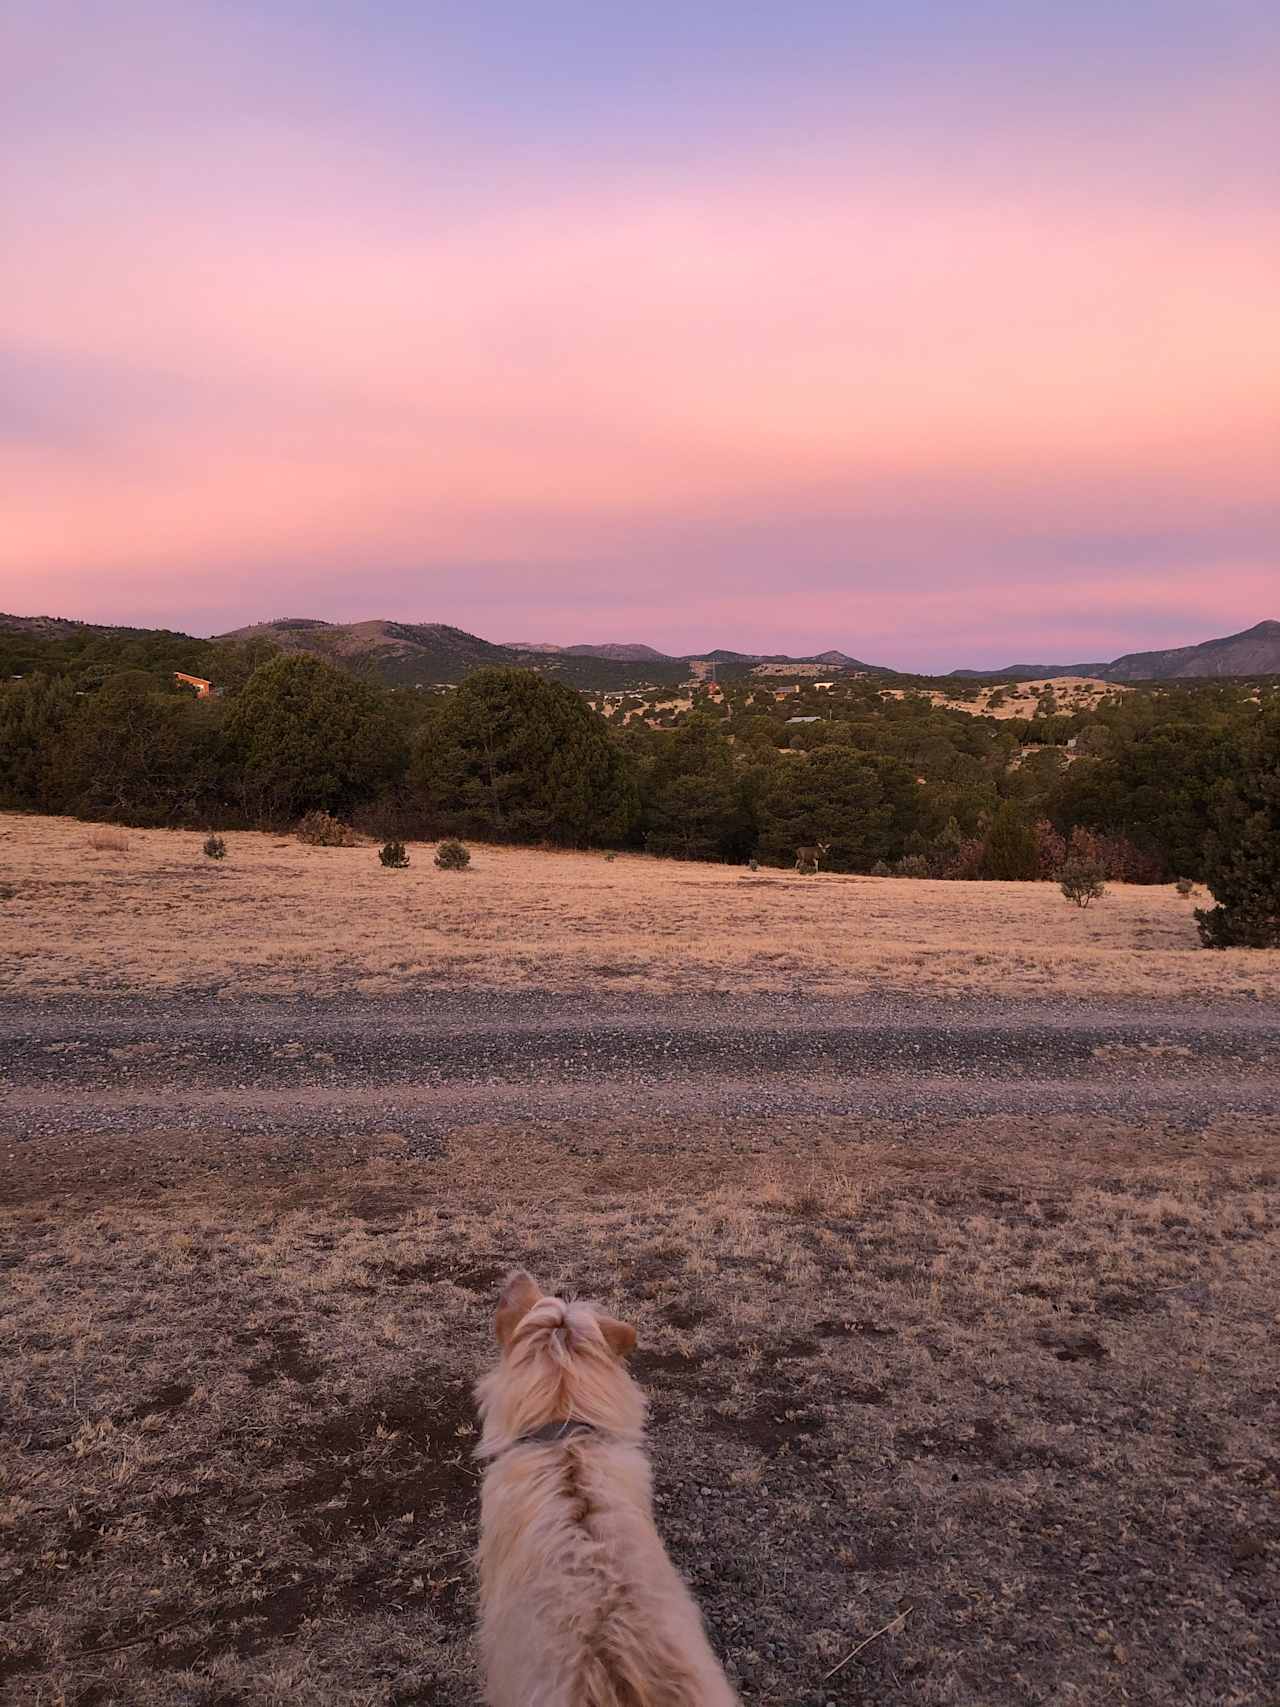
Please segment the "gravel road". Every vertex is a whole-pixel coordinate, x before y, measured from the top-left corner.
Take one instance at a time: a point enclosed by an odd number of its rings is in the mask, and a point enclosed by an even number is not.
[[[293,1136],[397,1132],[424,1146],[465,1125],[578,1120],[802,1115],[863,1116],[919,1122],[976,1115],[1072,1113],[1197,1125],[1230,1113],[1280,1113],[1280,1013],[1262,1003],[1025,1001],[862,998],[844,1001],[782,996],[663,998],[449,992],[402,1001],[368,998],[234,1002],[206,996],[0,1002],[0,1131],[11,1142],[156,1129]]]

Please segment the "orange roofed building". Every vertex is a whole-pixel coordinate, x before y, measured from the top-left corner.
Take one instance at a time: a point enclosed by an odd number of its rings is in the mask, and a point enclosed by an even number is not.
[[[174,671],[174,675],[176,680],[194,688],[197,699],[205,699],[213,696],[214,689],[211,681],[181,672]]]

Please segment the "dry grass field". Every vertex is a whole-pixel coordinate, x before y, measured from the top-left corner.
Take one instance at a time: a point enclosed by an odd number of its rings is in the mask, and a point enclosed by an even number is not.
[[[472,1550],[477,1492],[470,1385],[488,1357],[493,1290],[508,1264],[525,1262],[549,1284],[599,1294],[638,1324],[664,1535],[707,1611],[714,1638],[749,1704],[898,1703],[945,1707],[1017,1703],[1271,1703],[1280,1680],[1280,1340],[1280,1196],[1272,1134],[1240,1127],[1164,1137],[1046,1116],[1033,1135],[979,1122],[909,1147],[892,1130],[654,1133],[566,1130],[554,1141],[473,1132],[440,1162],[395,1160],[336,1141],[307,1165],[238,1138],[239,1169],[218,1175],[216,1134],[149,1190],[118,1166],[118,1141],[75,1145],[79,1170],[52,1194],[38,1158],[13,1178],[0,1233],[4,1493],[0,1541],[0,1695],[32,1707],[464,1706],[475,1703]],[[861,1641],[905,1611],[904,1624],[844,1662]]]
[[[1192,906],[1169,888],[1117,886],[1085,912],[1068,905],[1053,884],[954,883],[793,873],[600,855],[477,847],[466,874],[437,872],[430,847],[412,845],[409,871],[384,872],[372,846],[328,850],[261,833],[230,834],[226,861],[205,860],[198,832],[128,831],[125,852],[94,846],[94,828],[69,819],[0,815],[0,883],[14,892],[0,907],[5,946],[0,988],[31,995],[215,989],[228,996],[357,991],[382,994],[435,985],[594,991],[795,991],[841,995],[880,990],[957,994],[1280,997],[1280,955],[1199,949]]]

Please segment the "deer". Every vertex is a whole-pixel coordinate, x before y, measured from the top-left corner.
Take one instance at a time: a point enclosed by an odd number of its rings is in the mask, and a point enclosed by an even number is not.
[[[830,844],[820,842],[814,845],[797,846],[795,871],[815,874],[818,872],[820,859],[827,855]]]

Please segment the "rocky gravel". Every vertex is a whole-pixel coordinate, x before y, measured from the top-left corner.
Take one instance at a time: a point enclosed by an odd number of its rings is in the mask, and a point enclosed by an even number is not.
[[[498,1122],[540,1126],[575,1120],[861,1115],[925,1124],[933,1118],[1064,1113],[1200,1124],[1229,1113],[1268,1114],[1280,1109],[1280,1013],[1262,1003],[1025,1001],[777,996],[673,998],[447,991],[407,1001],[364,997],[230,1002],[211,995],[0,1002],[0,1128],[9,1142],[159,1128],[294,1137],[395,1132],[428,1145],[452,1128]]]

